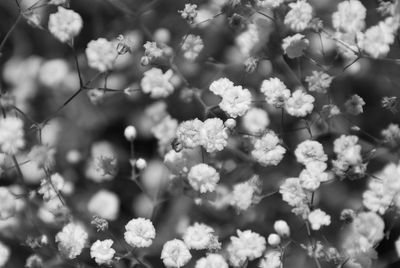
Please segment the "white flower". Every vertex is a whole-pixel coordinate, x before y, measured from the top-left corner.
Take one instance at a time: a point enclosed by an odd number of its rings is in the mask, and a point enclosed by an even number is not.
[[[300,184],[300,182],[298,178],[287,178],[281,186],[279,191],[282,195],[282,199],[286,202],[291,206],[295,207],[301,205],[306,200],[307,196]]]
[[[62,7],[58,7],[58,12],[54,13],[49,16],[49,20],[48,27],[50,32],[59,40],[64,43],[72,40],[76,36],[78,35],[81,30],[83,25],[83,21],[80,15],[72,10],[69,10]]]
[[[273,166],[278,165],[283,158],[286,151],[286,149],[279,144],[279,139],[274,132],[270,131],[264,135],[259,139],[255,139],[254,148],[251,152],[252,157],[259,163],[264,166],[274,165]]]
[[[314,191],[318,189],[321,183],[327,181],[328,179],[328,173],[324,172],[327,166],[326,163],[318,161],[314,161],[307,164],[306,169],[305,169],[300,173],[299,177],[301,185],[304,189],[306,189],[310,191]]]
[[[279,235],[274,233],[273,233],[269,235],[267,241],[268,239],[268,244],[272,246],[272,247],[276,247],[281,243],[281,239]]]
[[[144,93],[150,93],[151,98],[164,98],[170,95],[174,91],[174,87],[170,80],[172,78],[173,74],[172,70],[168,70],[164,74],[161,69],[156,68],[152,68],[145,72],[143,77],[141,81],[141,88]]]
[[[225,91],[222,96],[222,100],[218,106],[224,111],[231,117],[236,118],[237,116],[241,116],[245,114],[250,107],[251,103],[251,94],[249,90],[241,87],[242,86],[235,86]]]
[[[313,11],[312,6],[309,4],[304,0],[299,0],[295,3],[291,3],[289,4],[290,10],[286,15],[284,21],[284,22],[288,27],[294,31],[299,32],[305,30],[312,19],[312,15]]]
[[[67,62],[63,59],[53,59],[45,62],[40,68],[40,70],[38,76],[39,81],[44,85],[48,87],[56,87],[61,85],[62,83],[66,78],[69,73],[69,68]]]
[[[361,212],[355,218],[352,225],[354,231],[366,238],[371,247],[372,247],[377,243],[384,238],[384,231],[385,225],[383,220],[380,216],[373,212]]]
[[[247,230],[243,231],[237,230],[237,237],[232,235],[230,239],[231,243],[228,248],[228,252],[230,256],[230,261],[233,266],[238,266],[242,263],[248,259],[250,261],[255,259],[261,257],[263,253],[266,248],[266,242],[265,238],[261,236],[257,233],[250,231],[252,230]]]
[[[215,254],[211,253],[213,254],[209,254],[205,257],[200,258],[196,263],[195,268],[228,268],[228,265],[224,258],[224,257],[219,254]]]
[[[5,220],[11,217],[15,214],[17,208],[17,204],[15,196],[11,193],[9,189],[5,187],[0,187],[0,220]]]
[[[196,223],[193,225],[188,227],[185,232],[183,236],[183,240],[190,250],[191,249],[201,250],[209,248],[213,241],[214,237],[214,229],[207,225],[200,223]]]
[[[258,26],[254,23],[249,23],[251,24],[248,24],[247,30],[238,35],[235,41],[242,55],[246,57],[250,56],[250,55],[252,51],[259,42],[260,40],[260,35]]]
[[[23,123],[21,119],[14,117],[8,116],[8,117],[0,119],[0,150],[7,154],[16,154],[19,150],[25,146]]]
[[[192,256],[189,251],[189,250],[183,241],[176,239],[172,239],[174,240],[167,241],[164,245],[161,254],[161,259],[162,259],[165,266],[170,267],[174,267],[179,268],[183,266],[189,262],[192,257]]]
[[[361,145],[357,144],[358,140],[358,137],[353,135],[345,136],[347,135],[342,135],[334,141],[334,152],[338,155],[338,159],[342,160],[350,165],[356,165],[362,162],[361,149]]]
[[[156,42],[152,42],[148,41],[142,46],[145,48],[145,56],[149,58],[151,60],[153,60],[162,56],[163,55],[163,51],[162,49],[158,47]]]
[[[336,30],[345,32],[356,33],[364,29],[365,23],[366,13],[366,9],[360,1],[356,0],[347,0],[338,4],[338,9],[332,16],[332,22],[333,26]]]
[[[187,20],[188,23],[193,23],[194,20],[197,16],[197,5],[193,4],[185,4],[184,10],[178,12],[182,13],[181,14],[181,17],[186,20]]]
[[[345,105],[347,112],[351,114],[356,115],[363,113],[363,107],[366,103],[365,102],[360,96],[356,95],[352,95],[345,103]]]
[[[265,96],[267,103],[273,105],[278,108],[283,107],[284,104],[290,96],[290,91],[282,81],[278,78],[271,78],[263,81],[260,90]]]
[[[203,127],[200,131],[201,143],[208,153],[223,150],[227,143],[228,135],[227,130],[222,120],[218,118],[211,118],[204,121]]]
[[[91,248],[90,249],[90,254],[91,258],[94,258],[96,263],[99,265],[106,264],[110,264],[113,258],[116,251],[112,248],[111,247],[113,243],[112,239],[107,239],[102,241],[98,240],[92,244]]]
[[[214,81],[210,84],[209,89],[209,90],[215,94],[220,96],[224,95],[224,93],[234,87],[234,83],[228,79],[226,78],[221,78],[219,79]]]
[[[289,237],[290,235],[290,228],[285,220],[279,220],[274,223],[274,229],[277,233],[279,235],[282,237]]]
[[[196,165],[191,168],[188,174],[188,180],[190,184],[195,190],[200,192],[201,193],[212,192],[214,191],[216,186],[220,179],[219,173],[212,167],[206,164],[201,163]]]
[[[64,185],[64,179],[59,173],[55,173],[48,179],[49,178],[44,178],[41,180],[41,184],[38,193],[42,195],[44,200],[49,200],[54,198],[58,196],[59,193],[62,189]]]
[[[261,261],[260,260],[259,268],[280,268],[282,267],[281,256],[281,251],[271,250],[266,253],[265,254]]]
[[[334,78],[324,72],[318,71],[312,71],[312,75],[306,77],[305,81],[308,83],[308,90],[314,92],[314,91],[320,93],[326,93],[327,90],[330,86],[333,79]]]
[[[271,8],[275,8],[281,5],[284,1],[285,0],[256,0],[256,2],[257,6],[262,7]]]
[[[120,202],[118,197],[116,194],[111,192],[107,190],[100,190],[91,198],[88,204],[88,210],[91,214],[100,216],[100,217],[105,219],[108,220],[114,220],[117,218],[119,211]]]
[[[295,91],[292,95],[287,101],[285,107],[287,112],[291,115],[297,117],[303,117],[309,114],[313,111],[314,106],[313,104],[315,100],[314,97],[306,93],[299,89]]]
[[[137,218],[129,221],[125,226],[126,232],[124,233],[124,237],[126,242],[133,247],[141,248],[145,247],[149,247],[152,243],[156,235],[156,232],[152,222],[150,220],[142,218]]]
[[[116,59],[118,55],[118,53],[114,44],[104,38],[98,38],[100,39],[90,41],[88,44],[85,52],[87,57],[89,66],[92,68],[96,69],[101,72],[104,72],[112,69],[114,65]]]
[[[159,140],[160,143],[164,144],[168,144],[174,139],[178,125],[178,121],[170,116],[171,115],[167,115],[157,124],[153,127],[152,126],[151,131],[155,137]]]
[[[253,199],[256,193],[258,180],[258,176],[253,176],[250,180],[240,183],[238,183],[233,186],[233,190],[231,194],[230,204],[239,210],[247,210],[253,202]]]
[[[316,141],[312,140],[306,140],[298,144],[298,145],[295,150],[295,155],[298,162],[307,165],[312,162],[317,161],[322,162],[326,162],[328,158],[324,151],[322,144]]]
[[[7,246],[1,242],[0,243],[0,267],[5,267],[5,265],[8,261],[11,254],[11,252],[8,246]]]
[[[297,34],[284,38],[282,44],[282,50],[283,48],[285,54],[291,59],[300,57],[304,55],[304,50],[306,50],[307,49],[309,45],[309,41],[308,40],[304,35],[300,34],[297,33]]]
[[[308,215],[308,219],[311,225],[311,228],[314,230],[318,230],[323,226],[329,226],[331,223],[331,217],[328,215],[323,211],[319,209],[315,209],[317,210],[314,210]]]
[[[131,126],[127,126],[124,131],[124,135],[127,140],[131,142],[136,138],[137,134],[136,128],[134,126],[130,125]]]
[[[395,242],[395,247],[397,255],[400,257],[400,236]]]
[[[69,223],[56,235],[55,240],[58,244],[58,248],[61,253],[69,259],[73,259],[80,255],[88,240],[88,235],[81,225],[73,223]]]
[[[195,60],[203,49],[204,47],[203,41],[200,36],[190,34],[186,36],[185,35],[184,40],[182,45],[182,49],[184,57],[189,60]]]
[[[263,109],[254,107],[248,110],[246,114],[242,117],[242,125],[245,130],[249,132],[249,134],[258,134],[263,132],[268,126],[270,122],[267,112]]]
[[[185,148],[193,148],[202,144],[201,143],[200,131],[203,126],[203,122],[196,118],[197,119],[185,121],[183,122],[178,126],[176,135],[178,139],[182,144]]]
[[[141,158],[139,158],[135,161],[135,165],[138,170],[143,170],[147,167],[147,163],[145,159]]]

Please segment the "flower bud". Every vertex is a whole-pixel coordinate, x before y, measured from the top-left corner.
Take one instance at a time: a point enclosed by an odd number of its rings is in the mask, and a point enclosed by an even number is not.
[[[277,233],[279,236],[284,237],[289,237],[290,235],[290,229],[286,221],[280,220],[279,220],[274,223],[274,229]]]
[[[147,163],[146,160],[142,159],[144,158],[139,158],[138,160],[137,158],[135,165],[138,170],[142,170],[146,168],[147,167]]]
[[[279,245],[281,243],[281,239],[278,234],[273,233],[268,236],[268,242],[271,246],[275,247]]]
[[[137,132],[135,127],[130,125],[125,128],[124,134],[125,138],[129,141],[133,141],[136,138]]]

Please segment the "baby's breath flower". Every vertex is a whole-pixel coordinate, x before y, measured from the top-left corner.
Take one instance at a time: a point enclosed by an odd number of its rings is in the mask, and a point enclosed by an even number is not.
[[[118,55],[116,48],[113,43],[109,41],[104,38],[98,38],[100,39],[90,41],[87,46],[86,50],[85,50],[88,61],[89,67],[96,69],[101,72],[105,72],[111,70],[113,67],[116,59]]]
[[[234,87],[234,86],[233,82],[226,78],[220,78],[220,79],[213,81],[209,87],[209,90],[215,94],[221,96],[227,91],[228,91]]]
[[[161,254],[161,259],[162,259],[165,266],[170,267],[179,268],[183,266],[189,262],[192,257],[189,250],[183,241],[182,241],[178,239],[172,239],[174,240],[167,241],[164,245]]]
[[[9,189],[5,187],[0,187],[0,218],[1,220],[5,220],[15,215],[17,205],[15,196],[11,193]]]
[[[296,35],[289,36],[283,39],[282,46],[282,48],[285,54],[291,59],[300,57],[304,55],[304,50],[308,49],[309,43],[309,42],[304,35],[300,34],[294,34]]]
[[[280,108],[284,106],[285,103],[290,96],[290,91],[282,81],[278,78],[271,78],[267,80],[265,80],[262,82],[260,90],[265,96],[266,101],[270,104],[275,106],[276,108]]]
[[[186,36],[185,35],[182,47],[183,54],[185,58],[192,61],[196,59],[204,47],[203,41],[200,36],[190,34]]]
[[[328,158],[327,159],[327,155],[324,152],[322,144],[316,141],[312,140],[306,140],[299,144],[298,145],[295,151],[295,155],[298,162],[307,165],[312,162],[318,161],[319,162],[326,162]]]
[[[54,198],[58,196],[64,185],[64,178],[58,173],[54,173],[49,179],[47,178],[43,178],[41,182],[40,189],[39,187],[38,193],[42,195],[44,200],[49,200]]]
[[[126,232],[124,233],[124,237],[126,242],[133,247],[141,248],[145,247],[149,247],[152,243],[156,235],[156,232],[152,222],[150,220],[142,218],[136,218],[128,222],[125,226]]]
[[[144,73],[144,76],[141,81],[141,88],[144,93],[150,93],[151,98],[164,98],[168,96],[173,93],[174,89],[173,85],[170,81],[173,75],[173,71],[169,70],[163,73],[161,69],[156,68],[152,68]]]
[[[227,113],[230,117],[235,118],[244,115],[250,107],[252,98],[251,99],[251,94],[249,90],[240,86],[235,86],[230,89],[224,92],[222,96],[222,100],[219,105],[220,108]]]
[[[268,251],[267,251],[261,261],[260,260],[259,268],[281,268],[282,266],[281,255],[283,254],[279,251],[275,250],[270,250]]]
[[[309,213],[308,219],[311,225],[311,228],[314,230],[318,230],[323,226],[329,226],[331,223],[331,217],[328,215],[323,211],[319,209],[317,209]]]
[[[96,194],[92,196],[88,203],[87,207],[89,212],[93,215],[97,215],[104,219],[109,220],[115,220],[117,217],[119,212],[120,202],[118,196],[114,193],[107,190],[99,190]]]
[[[296,117],[303,117],[309,114],[313,111],[314,107],[313,103],[314,103],[315,99],[314,97],[310,95],[305,93],[303,90],[300,89],[295,91],[289,99],[287,99],[286,103],[285,108],[288,113],[289,114]]]
[[[251,154],[257,162],[264,166],[268,166],[270,165],[274,166],[278,165],[283,158],[286,151],[286,149],[279,144],[279,139],[274,132],[270,131],[264,135],[260,138],[255,140],[254,144],[254,148],[251,152]]]
[[[259,134],[263,132],[268,126],[270,122],[270,120],[267,113],[264,109],[253,107],[248,110],[246,114],[242,117],[242,124],[243,128],[251,134]]]
[[[9,247],[4,244],[5,243],[0,242],[0,267],[5,267],[5,265],[8,261],[10,257],[11,253],[11,251]]]
[[[87,242],[88,236],[87,232],[83,228],[81,225],[74,223],[69,223],[56,235],[55,240],[58,244],[58,248],[63,255],[70,259],[75,259],[79,255],[80,255]]]
[[[188,180],[190,184],[195,190],[201,192],[199,193],[213,192],[220,178],[219,173],[212,167],[206,164],[201,163],[196,165],[191,168],[188,174]]]
[[[185,4],[185,6],[183,10],[178,12],[180,13],[182,18],[186,20],[189,24],[192,24],[194,20],[197,16],[197,5],[193,4]]]
[[[313,16],[313,9],[311,5],[304,0],[298,0],[297,2],[289,4],[290,9],[288,13],[286,15],[284,21],[285,25],[286,25],[292,30],[298,32],[304,31],[308,26]]]
[[[21,119],[14,117],[9,117],[4,118],[0,119],[0,151],[1,151],[7,154],[15,154],[21,149],[25,146],[23,123]]]
[[[329,88],[333,79],[334,78],[324,72],[318,71],[314,71],[313,70],[312,75],[306,77],[305,81],[308,83],[308,90],[314,92],[314,91],[320,93],[326,93],[328,88]]]
[[[108,239],[101,241],[102,240],[97,240],[97,241],[93,243],[90,249],[90,254],[91,258],[94,258],[96,263],[99,265],[105,264],[108,265],[112,262],[112,258],[113,258],[116,251],[112,248],[111,247],[113,243],[112,239]]]
[[[49,16],[49,23],[48,27],[50,32],[58,39],[62,42],[65,43],[72,40],[76,36],[78,35],[81,30],[83,25],[83,21],[80,15],[72,10],[66,9],[60,6],[58,8],[58,12],[54,13]]]
[[[207,225],[200,223],[196,223],[193,225],[188,227],[185,232],[183,236],[183,240],[188,247],[190,249],[194,249],[199,250],[208,249],[212,243],[214,239],[215,235],[214,234],[214,229]]]
[[[352,95],[345,103],[345,105],[347,112],[351,114],[356,115],[363,113],[363,107],[366,103],[365,102],[360,96],[356,95]]]
[[[205,257],[203,257],[198,260],[197,261],[195,267],[196,268],[228,268],[228,265],[226,261],[222,255],[218,254],[209,254]]]
[[[361,31],[365,27],[366,9],[360,1],[356,0],[346,0],[338,4],[338,9],[332,16],[332,22],[333,26],[336,30],[351,33],[356,33]]]

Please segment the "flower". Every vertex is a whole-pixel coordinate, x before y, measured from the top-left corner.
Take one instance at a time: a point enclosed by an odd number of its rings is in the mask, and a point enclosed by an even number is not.
[[[17,153],[21,149],[25,146],[23,123],[21,119],[14,117],[8,116],[8,117],[0,119],[0,150],[5,153],[13,155]]]
[[[137,134],[136,128],[135,127],[130,125],[131,126],[127,126],[124,131],[124,135],[127,140],[131,142],[136,138]]]
[[[48,27],[50,32],[59,40],[64,43],[72,40],[74,37],[78,35],[81,30],[83,25],[83,21],[80,15],[72,10],[66,9],[60,6],[58,8],[58,12],[51,14],[49,17]]]
[[[189,60],[195,60],[203,49],[204,45],[203,41],[200,36],[196,35],[188,34],[190,35],[185,36],[183,40],[182,49],[184,57]]]
[[[61,59],[53,59],[45,62],[40,68],[40,70],[38,76],[39,81],[44,85],[48,87],[57,87],[61,85],[69,73],[70,72],[68,64],[65,60]]]
[[[295,155],[298,162],[307,165],[312,162],[316,161],[321,162],[326,162],[328,158],[324,151],[322,144],[316,141],[312,140],[306,140],[298,144],[298,145],[295,150]]]
[[[241,116],[245,114],[250,107],[251,103],[251,94],[249,90],[245,89],[240,86],[235,86],[225,91],[222,95],[222,100],[219,104],[219,107],[224,111],[231,117],[236,118],[237,116]]]
[[[308,163],[305,169],[300,173],[299,177],[301,185],[304,189],[306,189],[310,191],[314,191],[318,189],[321,183],[327,181],[328,179],[328,173],[324,172],[327,166],[326,163],[318,161],[314,161],[309,163]]]
[[[277,246],[281,243],[281,239],[279,235],[274,233],[273,233],[269,235],[267,241],[268,239],[268,244],[272,246],[272,247],[276,247]]]
[[[250,23],[249,25],[248,23],[247,29],[237,36],[235,41],[241,53],[244,57],[249,57],[251,53],[256,46],[260,41],[260,30],[258,26],[254,23]]]
[[[170,95],[174,91],[174,87],[169,80],[172,78],[173,74],[172,70],[168,70],[167,72],[163,73],[161,69],[156,68],[152,68],[145,72],[143,77],[141,81],[141,88],[144,93],[150,93],[151,98],[164,98]]]
[[[284,21],[285,25],[289,26],[290,29],[297,32],[300,32],[306,29],[312,18],[313,9],[311,5],[309,4],[304,0],[299,0],[295,3],[290,3],[289,5],[290,9],[288,13],[286,15],[284,19]]]
[[[319,209],[315,209],[317,210],[313,210],[308,216],[308,219],[311,225],[311,228],[314,230],[318,230],[322,227],[320,226],[329,226],[331,223],[331,217],[328,215],[323,211]]]
[[[274,229],[277,233],[279,235],[282,237],[289,237],[290,235],[290,228],[285,220],[279,220],[274,223]]]
[[[196,263],[195,268],[228,268],[228,265],[224,258],[224,257],[219,254],[216,254],[213,253],[209,254],[205,257],[200,258]]]
[[[278,78],[271,78],[267,80],[265,80],[262,82],[260,90],[265,96],[266,101],[270,104],[275,106],[276,108],[280,108],[284,106],[284,104],[290,96],[290,91],[282,81]]]
[[[271,165],[275,166],[279,164],[283,158],[286,151],[286,149],[279,144],[279,139],[274,132],[270,131],[262,136],[261,138],[255,140],[254,148],[251,152],[252,157],[259,163],[264,166],[268,166]]]
[[[314,97],[306,93],[299,89],[295,91],[292,95],[287,101],[285,107],[287,112],[291,115],[297,117],[303,117],[312,112],[314,107],[313,103],[314,103],[315,99]]]
[[[93,196],[92,197],[88,203],[88,204],[87,208],[90,213],[101,217],[107,220],[114,220],[117,218],[119,211],[120,202],[118,196],[114,193],[111,192],[107,190],[100,190]]]
[[[224,93],[234,87],[234,86],[233,82],[228,79],[224,77],[225,78],[221,78],[212,82],[209,87],[209,90],[215,94],[220,96],[224,95]]]
[[[10,248],[1,242],[0,243],[0,267],[4,267],[5,265],[8,261],[11,254]]]
[[[152,243],[156,235],[155,229],[152,222],[150,220],[142,218],[137,218],[129,221],[125,226],[126,232],[124,233],[124,237],[126,242],[133,247],[143,248],[144,247],[149,247]]]
[[[181,17],[187,21],[187,22],[191,24],[197,16],[197,5],[193,4],[185,4],[184,10],[178,12],[181,13]]]
[[[304,55],[304,50],[308,49],[309,43],[308,39],[306,39],[304,35],[300,34],[296,34],[291,36],[289,36],[283,39],[282,48],[283,49],[285,54],[291,59],[300,57]]]
[[[356,115],[363,113],[363,107],[366,103],[365,102],[360,96],[356,95],[352,95],[345,103],[345,105],[347,112],[351,114]]]
[[[281,255],[282,255],[280,251],[272,250],[268,251],[267,251],[261,261],[260,260],[259,268],[281,268],[282,266]]]
[[[225,126],[222,120],[218,118],[211,118],[204,121],[203,127],[201,128],[200,133],[201,144],[209,153],[223,150],[227,144],[228,134]]]
[[[220,179],[220,177],[217,171],[212,167],[206,164],[201,163],[196,165],[191,168],[188,174],[188,180],[190,184],[196,191],[200,191],[200,193],[212,192],[214,191],[216,186]]]
[[[167,241],[162,248],[161,257],[165,266],[170,267],[174,267],[179,268],[183,266],[189,262],[192,257],[189,250],[183,241],[178,239],[172,239],[174,240]]]
[[[185,232],[183,236],[183,240],[188,247],[189,249],[193,249],[200,250],[210,248],[208,247],[212,244],[214,237],[214,229],[207,225],[200,223],[196,223],[193,225],[188,227]]]
[[[92,244],[91,248],[90,249],[90,254],[91,258],[94,258],[96,263],[99,265],[105,264],[108,265],[110,264],[113,258],[116,251],[112,248],[111,247],[113,243],[112,239],[107,239],[102,241],[98,240]]]
[[[338,9],[332,16],[332,22],[333,26],[336,30],[351,33],[356,33],[361,31],[365,27],[366,9],[360,1],[356,0],[346,0],[338,4]]]
[[[330,86],[333,79],[334,78],[324,72],[318,71],[312,71],[312,75],[306,77],[305,81],[308,83],[308,90],[314,92],[314,91],[320,93],[326,93],[327,90]]]
[[[10,191],[7,187],[0,187],[0,220],[5,220],[11,217],[15,214],[17,207],[16,199],[15,197]]]
[[[49,178],[45,178],[41,180],[41,184],[38,193],[42,195],[44,200],[49,200],[54,198],[57,197],[64,186],[64,179],[59,173],[55,173]]]
[[[270,122],[267,112],[264,110],[259,108],[253,107],[248,110],[246,114],[242,117],[242,124],[243,128],[249,132],[251,134],[258,134],[263,132],[268,126]]]
[[[284,1],[285,0],[256,0],[256,2],[257,6],[261,7],[270,8],[276,8],[281,5]]]
[[[65,225],[62,230],[56,235],[55,240],[58,244],[58,248],[63,255],[70,259],[73,259],[80,255],[88,240],[88,235],[81,225],[74,223],[70,223]]]
[[[262,256],[262,254],[266,248],[266,242],[265,238],[256,233],[249,230],[242,231],[237,229],[237,236],[230,236],[231,243],[228,248],[228,252],[230,257],[231,264],[234,266],[238,266],[242,263],[246,261],[247,259],[251,261]]]
[[[201,143],[200,131],[203,126],[203,122],[196,118],[197,119],[185,121],[180,124],[179,125],[176,132],[176,135],[178,139],[182,144],[185,148],[193,148],[202,144]]]
[[[89,67],[96,69],[101,72],[105,72],[112,69],[114,65],[116,59],[118,55],[116,48],[113,43],[109,41],[104,38],[98,38],[100,39],[90,41],[87,46],[86,50],[85,50],[88,61]]]

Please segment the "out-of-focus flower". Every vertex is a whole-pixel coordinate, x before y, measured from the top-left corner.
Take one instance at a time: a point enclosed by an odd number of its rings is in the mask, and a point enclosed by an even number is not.
[[[115,61],[118,56],[118,53],[114,44],[104,38],[98,38],[100,39],[90,41],[87,46],[86,50],[85,50],[88,61],[89,67],[96,69],[100,72],[105,72],[110,70],[113,68]]]
[[[297,145],[297,147],[295,151],[295,155],[298,162],[307,165],[312,162],[316,161],[321,162],[326,162],[328,158],[326,154],[324,152],[322,144],[316,141],[312,140],[306,140]]]
[[[192,257],[189,250],[183,241],[182,241],[178,239],[172,239],[174,240],[167,241],[163,246],[163,248],[161,254],[161,259],[162,259],[165,266],[170,267],[179,268],[183,266],[189,262]]]
[[[183,41],[182,48],[183,54],[186,59],[191,60],[195,60],[203,49],[204,45],[203,41],[200,36],[196,35],[188,34],[190,35],[185,36]]]
[[[284,1],[285,0],[256,0],[256,4],[260,7],[267,8],[276,8],[280,6]]]
[[[11,253],[11,251],[9,247],[4,244],[5,243],[0,242],[0,267],[5,267],[5,265],[8,261],[10,257]]]
[[[336,30],[351,33],[356,33],[361,31],[365,27],[366,9],[360,1],[356,0],[346,0],[338,4],[338,9],[332,16],[332,22],[333,26]]]
[[[0,218],[1,220],[5,220],[11,217],[15,214],[17,207],[17,205],[15,196],[11,193],[9,189],[5,187],[0,187]]]
[[[324,72],[318,71],[314,71],[313,70],[312,75],[306,77],[305,81],[308,83],[308,90],[312,92],[325,93],[327,92],[327,90],[330,86],[333,79],[334,78]]]
[[[133,247],[141,248],[145,247],[149,247],[152,243],[156,235],[156,232],[152,222],[150,220],[142,218],[136,218],[128,222],[125,226],[126,232],[124,233],[124,237],[126,242]]]
[[[203,128],[201,128],[200,133],[201,144],[209,153],[223,150],[227,144],[228,134],[225,126],[222,120],[218,118],[211,118],[204,121]]]
[[[363,107],[366,103],[365,102],[360,96],[356,95],[352,95],[345,103],[345,105],[347,112],[351,114],[356,115],[363,113]]]
[[[69,223],[56,235],[55,240],[58,244],[58,248],[63,255],[70,259],[75,259],[79,255],[80,255],[88,240],[88,235],[81,225],[74,223]]]
[[[44,85],[51,88],[57,87],[61,85],[69,73],[70,72],[69,67],[65,60],[61,59],[54,59],[44,62],[40,69],[39,74],[39,81]]]
[[[42,195],[44,200],[49,200],[54,198],[58,196],[64,185],[64,179],[59,173],[55,173],[48,178],[43,178],[41,182],[40,189],[39,187],[38,193]]]
[[[268,244],[273,247],[277,247],[281,243],[281,239],[279,235],[274,233],[273,233],[269,235],[267,241],[268,239]]]
[[[269,120],[268,114],[264,109],[253,107],[248,110],[246,114],[242,117],[242,124],[243,128],[251,134],[259,134],[263,132],[268,126],[270,122],[270,118]]]
[[[195,268],[228,268],[228,265],[226,261],[223,256],[219,254],[212,253],[210,254],[209,254],[205,257],[200,258],[196,263]]]
[[[178,12],[180,13],[182,18],[186,20],[189,24],[192,24],[194,20],[197,16],[197,5],[193,4],[185,4],[185,6],[183,10]]]
[[[280,251],[274,250],[270,250],[266,252],[264,256],[260,262],[259,267],[262,268],[281,268],[282,265],[281,256],[282,255]]]
[[[137,132],[135,127],[133,126],[127,126],[124,131],[124,135],[127,140],[131,142],[136,138]]]
[[[300,34],[294,34],[296,35],[289,36],[283,39],[282,48],[285,54],[291,59],[300,57],[304,55],[304,51],[308,48],[309,44],[308,38],[307,40],[304,35]]]
[[[23,123],[21,119],[14,117],[8,117],[0,119],[0,150],[5,153],[12,155],[17,153],[21,149],[25,146]]]
[[[219,107],[224,111],[231,117],[236,118],[236,117],[244,115],[250,107],[252,98],[251,99],[251,94],[249,90],[240,86],[235,86],[225,91],[222,95],[222,100],[219,104]]]
[[[94,258],[96,263],[99,265],[106,264],[110,264],[113,258],[116,251],[111,247],[113,243],[112,239],[107,239],[102,241],[98,240],[92,244],[92,245],[90,249],[90,254],[91,258]]]
[[[289,237],[290,235],[290,228],[286,221],[283,220],[279,220],[274,223],[274,229],[277,233],[279,235],[282,237]]]
[[[397,113],[397,107],[399,103],[399,101],[397,97],[396,96],[392,96],[390,97],[386,96],[382,98],[381,103],[382,103],[382,107],[387,109],[393,113]]]
[[[49,22],[48,27],[50,32],[59,40],[64,43],[72,40],[76,36],[78,35],[81,30],[83,25],[83,21],[80,15],[72,10],[66,9],[60,6],[58,8],[58,12],[54,13],[49,16]]]
[[[95,215],[97,215],[107,220],[114,220],[118,217],[120,202],[118,196],[114,193],[111,192],[107,190],[100,190],[93,196],[92,197],[88,203],[88,207],[87,207],[89,212]]]
[[[28,257],[25,263],[25,268],[42,268],[43,266],[43,260],[39,255],[33,254]]]

